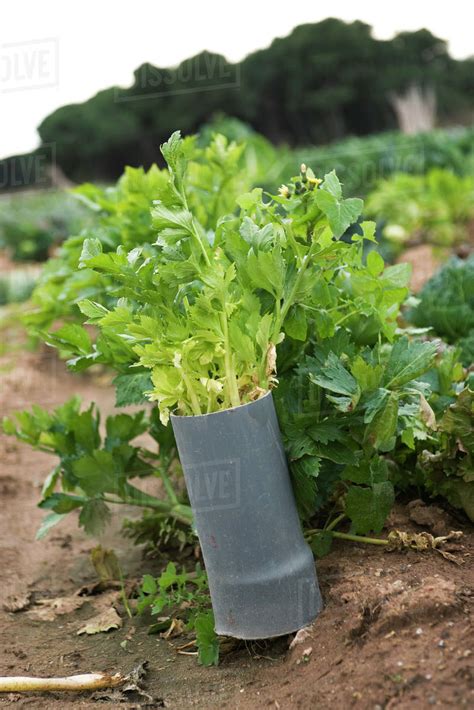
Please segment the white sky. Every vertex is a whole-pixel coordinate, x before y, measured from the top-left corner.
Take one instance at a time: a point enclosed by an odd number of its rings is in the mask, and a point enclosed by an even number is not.
[[[235,62],[252,51],[267,46],[275,36],[287,36],[295,26],[332,16],[348,21],[359,19],[373,25],[376,38],[389,38],[398,31],[426,28],[449,42],[450,52],[459,59],[474,54],[473,24],[474,6],[467,0],[451,0],[447,3],[430,0],[398,0],[390,3],[377,0],[333,0],[329,3],[280,0],[241,0],[237,2],[202,0],[153,0],[77,0],[4,0],[0,30],[0,157],[33,149],[38,143],[36,128],[42,119],[57,107],[85,100],[99,90],[114,85],[126,86],[131,83],[134,69],[146,61],[162,67],[174,65],[204,49],[220,53]]]

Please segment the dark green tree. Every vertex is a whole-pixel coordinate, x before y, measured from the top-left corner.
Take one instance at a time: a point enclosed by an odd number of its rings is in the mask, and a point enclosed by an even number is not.
[[[396,128],[397,123],[390,96],[402,93],[414,85],[436,91],[439,115],[443,121],[471,117],[474,101],[473,59],[462,62],[451,59],[445,42],[424,29],[414,32],[404,32],[387,41],[375,40],[368,25],[359,21],[348,23],[330,17],[319,23],[299,26],[287,37],[275,39],[268,48],[253,53],[238,64],[229,63],[223,56],[204,51],[169,69],[144,64],[135,71],[133,84],[128,88],[113,87],[103,91],[83,103],[62,107],[46,117],[38,129],[42,145],[55,145],[57,162],[68,177],[76,180],[117,178],[125,164],[149,166],[156,158],[158,145],[177,127],[185,133],[195,132],[217,114],[239,117],[274,142],[295,145],[330,142],[343,136],[360,135]],[[0,162],[4,173],[12,174],[11,165]]]

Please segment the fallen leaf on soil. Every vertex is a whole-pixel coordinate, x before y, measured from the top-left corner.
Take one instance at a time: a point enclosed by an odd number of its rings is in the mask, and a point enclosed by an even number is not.
[[[45,621],[54,621],[58,615],[68,614],[82,607],[87,600],[85,597],[79,597],[75,594],[70,596],[39,600],[36,602],[35,607],[26,612],[27,616],[32,620]]]
[[[34,606],[25,613],[30,619],[40,621],[54,621],[57,616],[71,613],[82,607],[87,602],[91,603],[98,613],[107,610],[117,602],[120,596],[120,592],[115,590],[111,590],[89,597],[83,595],[83,587],[79,591],[71,595],[52,599],[41,599],[36,601]]]
[[[161,634],[162,638],[167,639],[182,635],[185,627],[184,622],[180,619],[173,618],[169,627],[165,632]]]
[[[435,550],[445,559],[458,565],[459,566],[463,565],[465,561],[462,559],[447,551],[439,549]]]
[[[152,696],[145,692],[142,686],[142,682],[146,674],[148,661],[145,661],[137,665],[125,679],[125,685],[119,689],[115,689],[109,692],[105,692],[95,693],[91,698],[96,701],[111,701],[117,704],[130,701],[129,695],[135,693],[146,700],[151,703],[155,702]]]
[[[413,549],[420,552],[432,549],[437,551],[446,559],[460,565],[465,562],[452,554],[441,549],[443,545],[450,541],[458,541],[463,535],[462,531],[452,531],[444,536],[435,537],[431,534],[426,532],[416,533],[409,533],[404,531],[394,530],[389,533],[387,551],[400,551],[404,549]]]
[[[303,628],[298,631],[293,639],[290,644],[289,648],[292,649],[299,644],[303,643],[311,634],[312,626],[308,626]]]
[[[116,608],[111,607],[89,620],[86,624],[77,631],[77,635],[86,634],[90,635],[103,632],[107,632],[122,627],[123,621],[115,609]]]
[[[90,560],[99,578],[102,583],[116,580],[120,580],[121,576],[120,567],[118,560],[114,551],[110,549],[105,549],[100,546],[93,548],[90,554]]]
[[[8,612],[14,613],[25,610],[30,606],[31,602],[31,592],[27,592],[17,595],[12,595],[8,597],[3,604],[3,609]]]
[[[111,607],[115,607],[120,600],[121,594],[118,590],[111,589],[100,594],[87,599],[93,606],[97,612],[101,612]]]

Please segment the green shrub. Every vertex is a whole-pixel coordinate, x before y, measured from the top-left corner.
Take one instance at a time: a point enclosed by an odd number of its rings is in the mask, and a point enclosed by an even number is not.
[[[441,336],[450,343],[457,343],[461,348],[463,362],[465,366],[472,366],[474,359],[474,255],[465,261],[453,256],[427,283],[419,294],[419,303],[407,313],[409,320],[419,327],[431,327],[437,335]]]
[[[4,420],[5,431],[36,447],[58,455],[59,462],[44,485],[41,507],[50,511],[43,532],[73,509],[80,513],[79,521],[90,533],[102,528],[112,504],[131,503],[150,509],[169,530],[170,520],[186,526],[192,518],[175,464],[175,442],[167,420],[172,409],[186,415],[212,412],[250,402],[273,389],[298,506],[305,524],[324,508],[329,514],[331,530],[342,520],[350,521],[354,533],[380,532],[394,501],[396,490],[418,485],[433,493],[441,490],[422,469],[425,450],[455,465],[465,462],[470,439],[463,436],[463,449],[452,450],[458,419],[446,425],[445,413],[459,401],[463,424],[468,407],[464,371],[454,358],[434,366],[439,344],[399,328],[400,309],[408,294],[409,267],[403,264],[387,267],[375,249],[365,256],[363,242],[374,243],[375,223],[358,221],[364,205],[359,198],[345,198],[334,170],[319,178],[306,166],[274,195],[252,187],[254,176],[245,173],[245,146],[216,135],[204,150],[175,132],[162,148],[169,169],[129,170],[117,186],[106,190],[86,184],[79,192],[99,215],[99,227],[69,241],[41,288],[38,309],[30,321],[46,341],[68,357],[68,368],[77,372],[99,363],[114,372],[118,407],[158,402],[152,410],[107,418],[105,437],[100,434],[98,412],[93,408],[81,412],[78,401],[71,401],[51,414],[37,407]],[[161,476],[164,490],[162,500],[142,493],[132,480],[146,475]],[[159,446],[159,454],[132,443],[146,429]],[[58,293],[67,294],[58,312],[69,319],[54,327],[49,304],[58,302]],[[449,427],[449,437],[437,432],[437,420]]]
[[[348,138],[329,145],[297,149],[290,153],[286,153],[291,163],[285,165],[284,174],[291,175],[291,165],[304,161],[312,165],[321,174],[334,168],[344,186],[345,193],[349,195],[366,196],[383,178],[388,178],[395,173],[404,173],[412,175],[422,175],[436,168],[444,169],[459,175],[471,175],[474,171],[474,128],[453,130],[438,130],[416,135],[408,135],[398,132],[389,132],[358,138]]]
[[[77,302],[93,333],[77,319],[43,334],[45,341],[69,356],[69,367],[78,372],[98,362],[114,371],[118,405],[158,401],[160,458],[175,447],[168,423],[170,410],[194,414],[216,411],[254,400],[273,388],[301,516],[306,520],[331,502],[343,508],[357,532],[380,531],[395,498],[386,456],[403,444],[404,431],[411,430],[412,438],[427,432],[422,410],[430,389],[417,380],[431,366],[437,344],[411,340],[397,331],[397,314],[406,296],[409,271],[405,264],[388,267],[374,250],[365,260],[363,242],[374,242],[374,223],[362,222],[348,242],[340,239],[350,225],[356,223],[364,205],[360,199],[343,197],[341,186],[333,171],[318,179],[307,166],[274,196],[264,195],[261,187],[237,193],[242,184],[235,169],[243,149],[218,135],[197,161],[191,144],[174,134],[162,149],[170,169],[155,174],[151,225],[145,189],[147,175],[141,174],[142,201],[135,215],[126,199],[124,211],[110,214],[117,229],[83,240],[78,272],[99,279],[96,293]],[[65,424],[63,408],[50,415],[38,409],[6,421],[7,430],[34,445],[46,446],[61,457],[53,479],[63,487],[60,496],[47,484],[42,505],[59,516],[71,509],[101,510],[104,517],[109,503],[132,498],[128,480],[138,474],[132,464],[140,454],[134,446],[121,447],[90,435],[86,460],[82,464],[84,420],[93,416],[76,408]],[[147,499],[142,505],[159,508],[167,518],[183,515],[183,503],[167,484],[168,502]],[[104,195],[90,187],[82,189],[97,201]],[[144,244],[133,241],[143,223]],[[53,433],[68,426],[67,440]],[[168,481],[168,472],[157,462],[163,481]],[[149,427],[143,414],[139,424]]]
[[[369,196],[366,203],[366,214],[382,223],[382,235],[391,244],[394,251],[398,253],[409,244],[426,243],[441,247],[451,247],[472,241],[472,233],[474,226],[474,176],[460,177],[447,170],[435,169],[422,176],[417,176],[399,173],[381,182]]]
[[[30,270],[18,270],[7,273],[0,274],[0,305],[4,305],[12,303],[20,303],[28,300],[35,286],[38,276]]]
[[[51,247],[60,243],[70,235],[80,231],[85,224],[87,216],[87,212],[74,197],[67,193],[59,192],[33,192],[3,197],[0,201],[0,248],[6,249],[13,259],[19,261],[46,261],[50,254]]]

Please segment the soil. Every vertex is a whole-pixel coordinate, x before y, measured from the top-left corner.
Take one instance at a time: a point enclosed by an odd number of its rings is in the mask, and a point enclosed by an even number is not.
[[[412,271],[410,281],[410,288],[414,293],[418,293],[439,268],[442,262],[435,254],[434,246],[427,244],[422,244],[416,246],[410,247],[403,252],[397,260],[397,263],[409,263],[412,267]]]
[[[392,528],[415,531],[430,529],[436,534],[451,529],[463,529],[466,535],[453,551],[460,566],[435,553],[399,552],[386,553],[374,546],[336,543],[331,553],[317,564],[325,608],[312,628],[289,650],[293,637],[244,645],[224,655],[219,667],[200,668],[194,656],[177,654],[177,648],[189,639],[181,637],[169,640],[147,634],[147,619],[126,617],[121,606],[116,606],[123,618],[122,628],[91,636],[77,635],[78,628],[97,613],[97,605],[109,592],[90,594],[96,578],[88,554],[97,543],[79,531],[72,514],[43,541],[34,541],[35,533],[43,514],[36,506],[42,482],[54,460],[0,435],[0,565],[2,569],[0,624],[0,675],[54,676],[93,671],[129,673],[139,662],[148,661],[144,687],[152,699],[116,691],[74,694],[0,695],[0,706],[43,708],[246,708],[386,709],[474,707],[474,698],[471,612],[473,536],[461,519],[453,519],[443,509],[421,503],[397,507],[387,524]],[[4,414],[36,402],[51,408],[77,392],[86,403],[95,400],[105,412],[113,410],[113,392],[103,376],[73,376],[64,372],[64,366],[47,352],[31,353],[21,347],[5,350],[0,360],[0,412]],[[146,572],[159,573],[164,561],[145,559],[141,550],[120,535],[121,520],[130,511],[119,511],[100,544],[114,548],[129,580]],[[49,606],[38,602],[57,599],[51,621],[38,620],[38,611]]]

